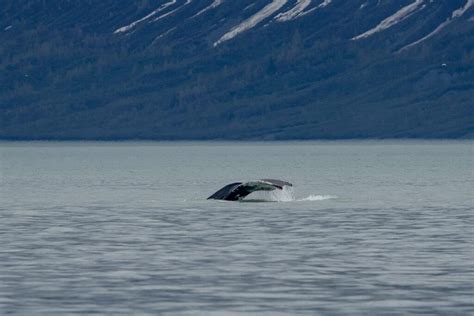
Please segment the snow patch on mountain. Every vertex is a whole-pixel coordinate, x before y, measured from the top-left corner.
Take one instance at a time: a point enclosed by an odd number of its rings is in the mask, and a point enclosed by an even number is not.
[[[153,45],[157,43],[157,41],[158,41],[162,38],[166,36],[175,30],[176,30],[177,27],[172,27],[172,28],[162,33],[156,37],[153,41],[151,45]]]
[[[352,40],[357,40],[366,38],[377,33],[385,30],[395,25],[404,20],[419,10],[423,5],[425,0],[415,0],[414,2],[402,8],[392,15],[382,21],[375,27],[363,33],[352,38]]]
[[[467,3],[462,7],[454,11],[452,15],[452,18],[458,18],[465,14],[474,4],[474,0],[467,0]]]
[[[331,3],[332,3],[332,0],[324,0],[323,3],[322,3],[318,6],[321,8],[323,8],[327,6]]]
[[[297,0],[297,2],[295,6],[289,10],[285,12],[278,14],[275,18],[276,20],[280,22],[284,22],[292,20],[298,18],[310,4],[311,4],[312,0]]]
[[[327,7],[328,5],[332,3],[332,0],[324,0],[322,3],[315,7],[300,14],[300,16],[306,15],[316,10]]]
[[[456,19],[460,17],[471,8],[474,4],[474,0],[467,0],[466,4],[462,7],[453,11],[453,12],[449,18],[443,22],[432,31],[432,32],[416,41],[405,46],[401,49],[400,48],[399,52],[414,46],[432,37],[438,33],[443,29],[450,24]]]
[[[170,6],[175,4],[178,0],[172,0],[162,5],[158,8],[142,18],[135,21],[125,26],[119,28],[114,31],[115,34],[120,33],[126,32],[130,30],[136,26],[138,24],[144,21],[149,19]]]
[[[255,14],[238,25],[234,27],[228,32],[223,35],[219,40],[214,43],[214,47],[235,37],[240,34],[251,29],[267,18],[269,17],[282,8],[289,0],[273,0],[273,1]]]
[[[224,0],[214,0],[213,3],[212,3],[197,13],[192,17],[194,17],[198,16],[204,13],[221,5],[223,1]]]
[[[186,0],[186,1],[183,5],[176,8],[166,13],[159,16],[153,20],[155,22],[164,18],[174,13],[179,10],[183,7],[188,5],[194,0]]]

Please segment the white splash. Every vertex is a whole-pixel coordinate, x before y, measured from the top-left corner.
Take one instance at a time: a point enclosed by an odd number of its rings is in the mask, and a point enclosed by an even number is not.
[[[455,19],[460,17],[469,9],[474,5],[474,0],[467,0],[467,3],[462,7],[454,11],[453,12],[451,16],[437,27],[432,32],[418,40],[405,46],[398,51],[400,52],[414,46],[432,37],[438,33],[447,26]]]
[[[399,10],[394,14],[383,20],[378,25],[371,29],[359,35],[352,38],[352,40],[357,40],[366,38],[374,34],[387,29],[395,25],[404,20],[420,9],[421,8],[425,0],[415,0],[414,2],[406,6]]]
[[[246,197],[241,201],[246,202],[287,202],[296,201],[293,187],[289,186],[284,186],[283,189],[277,189],[270,191],[257,191],[253,192]]]
[[[203,9],[197,13],[191,18],[193,18],[200,15],[204,13],[221,5],[223,1],[224,0],[214,0],[213,3]]]
[[[125,26],[119,28],[114,31],[114,34],[119,33],[126,32],[133,28],[138,24],[154,16],[158,13],[164,10],[178,1],[176,0],[172,0],[162,5],[157,9],[153,11],[144,17],[129,24]]]
[[[223,35],[219,40],[214,43],[214,47],[224,42],[233,38],[241,33],[251,29],[264,20],[269,17],[283,7],[289,0],[273,0],[273,1],[255,14],[238,25],[234,27],[228,32]]]
[[[295,196],[293,187],[289,186],[284,186],[282,190],[274,190],[267,193],[269,193],[269,197],[271,201],[284,202],[288,202],[293,201],[295,200]]]
[[[297,2],[295,6],[289,10],[285,12],[279,14],[274,18],[279,22],[284,22],[292,20],[298,18],[310,4],[311,4],[312,0],[297,0]]]
[[[332,195],[310,195],[304,198],[296,198],[295,192],[293,187],[289,186],[284,186],[282,190],[277,189],[272,191],[257,191],[252,193],[243,200],[243,202],[297,202],[318,201],[322,201],[336,199],[339,197]]]
[[[301,201],[320,201],[332,199],[336,199],[337,197],[338,196],[326,195],[311,195],[305,198],[301,199]]]

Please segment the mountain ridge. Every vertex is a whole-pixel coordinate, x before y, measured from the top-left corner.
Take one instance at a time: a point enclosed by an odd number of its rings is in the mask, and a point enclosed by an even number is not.
[[[53,1],[46,5],[43,1],[29,0],[20,5],[10,0],[0,14],[0,57],[0,121],[0,138],[7,139],[333,139],[356,138],[464,138],[473,136],[474,46],[473,0],[435,1],[412,0],[380,1],[301,0],[289,1],[248,0],[242,1],[136,1],[125,4],[112,1]]]

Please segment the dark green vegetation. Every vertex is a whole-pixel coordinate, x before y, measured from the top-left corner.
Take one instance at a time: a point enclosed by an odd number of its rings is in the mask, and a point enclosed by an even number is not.
[[[409,49],[399,52],[400,48],[428,34],[467,2],[463,0],[426,2],[427,7],[392,27],[367,38],[355,41],[351,38],[366,31],[414,0],[372,1],[334,0],[330,5],[293,21],[265,25],[270,18],[252,29],[216,47],[212,44],[234,26],[268,4],[269,0],[226,1],[219,7],[196,17],[190,17],[213,1],[196,0],[157,22],[145,21],[128,33],[114,34],[114,30],[146,15],[167,1],[63,0],[50,1],[30,0],[19,1],[3,0],[0,11],[0,139],[307,139],[420,137],[425,138],[461,138],[474,136],[474,25],[472,8],[433,37]],[[244,10],[252,2],[256,5]]]

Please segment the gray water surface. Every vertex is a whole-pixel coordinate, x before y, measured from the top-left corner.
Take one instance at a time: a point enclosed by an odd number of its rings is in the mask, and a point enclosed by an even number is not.
[[[117,315],[146,314],[237,315],[241,314],[376,315],[421,314],[474,315],[474,261],[473,142],[462,142],[309,142],[261,143],[0,143],[0,314],[58,315],[79,313]],[[262,196],[274,202],[256,203],[209,201],[205,198],[227,183],[271,177],[294,183],[294,200],[283,202],[273,196]]]

